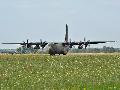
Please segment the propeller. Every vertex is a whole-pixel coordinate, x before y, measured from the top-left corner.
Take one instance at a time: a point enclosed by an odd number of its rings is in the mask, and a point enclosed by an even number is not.
[[[89,44],[90,40],[86,41],[86,38],[84,36],[84,40],[85,50]]]
[[[86,38],[84,36],[84,45],[86,42]]]
[[[41,38],[40,41],[42,49],[43,51],[43,48],[47,45],[45,40],[44,43]]]
[[[23,41],[23,44],[25,44],[25,41]]]
[[[29,39],[27,39],[27,45],[29,43]]]
[[[40,49],[41,46],[43,51],[43,49],[46,45],[46,41],[43,42],[41,38],[40,40],[40,44],[36,44],[34,48],[35,49]]]
[[[26,44],[27,48],[30,48],[31,45],[29,43],[29,39],[27,39],[27,43]]]
[[[85,46],[85,50],[89,44],[90,40],[86,41],[86,38],[84,36],[83,44],[80,40],[78,48],[80,49],[84,48],[82,47]]]
[[[20,45],[22,45],[22,47],[26,47],[25,41],[21,41],[24,43]]]
[[[71,41],[71,37],[70,39],[70,48],[72,48],[73,44]]]
[[[70,39],[70,44],[71,42],[71,37]]]
[[[43,43],[41,38],[40,41],[41,45]]]
[[[37,45],[33,48],[36,49],[40,49],[40,48],[39,44],[35,44]]]
[[[83,45],[81,40],[79,43],[78,49],[82,49],[84,44]]]
[[[29,44],[29,40],[28,38],[26,44],[24,40],[23,43],[23,44],[26,48],[30,48],[31,46],[30,42]]]

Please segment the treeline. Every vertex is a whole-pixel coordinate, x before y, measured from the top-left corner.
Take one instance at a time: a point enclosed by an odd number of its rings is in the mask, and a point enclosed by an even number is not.
[[[93,48],[81,49],[73,48],[68,52],[73,53],[116,53],[114,52],[120,53],[120,48],[116,48],[103,46],[103,48]],[[20,47],[16,49],[0,49],[0,53],[3,53],[16,54],[14,53],[18,54],[16,53],[21,54],[34,53],[35,54],[36,53],[40,54],[41,53],[47,54],[48,52],[48,50],[46,49],[40,50],[42,49],[37,50],[39,49],[28,48],[24,48]]]
[[[116,48],[103,46],[103,48],[91,48],[83,49],[73,48],[69,51],[72,53],[112,53],[116,52],[120,53],[120,48]],[[48,50],[45,49],[41,50],[39,50],[41,49],[37,50],[31,48],[31,49],[26,48],[22,48],[22,51],[21,48],[18,48],[17,50],[20,54],[20,52],[23,53],[46,53],[47,55],[48,51]]]
[[[116,52],[120,53],[120,48],[116,48],[103,46],[103,48],[94,48],[80,49],[74,48],[69,51],[72,53],[103,53],[101,52],[106,53],[112,53]]]

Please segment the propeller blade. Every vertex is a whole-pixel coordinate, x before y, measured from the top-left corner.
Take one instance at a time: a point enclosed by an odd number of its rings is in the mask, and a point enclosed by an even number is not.
[[[88,45],[85,45],[85,49],[86,49]]]
[[[27,45],[29,43],[29,39],[27,39]]]
[[[89,49],[90,48],[90,44],[88,44]]]
[[[41,44],[42,43],[42,39],[40,39]]]
[[[70,39],[70,44],[71,42],[71,37]]]
[[[86,38],[84,36],[84,42],[86,42]]]

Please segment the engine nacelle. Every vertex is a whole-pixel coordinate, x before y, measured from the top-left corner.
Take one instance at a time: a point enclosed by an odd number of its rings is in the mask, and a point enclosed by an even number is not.
[[[83,45],[79,45],[78,48],[78,49],[82,49],[83,47]]]
[[[68,46],[71,48],[72,48],[73,45]]]
[[[27,44],[26,46],[27,48],[31,48],[33,46],[31,44]]]
[[[46,43],[46,41],[42,43],[41,44],[40,46],[42,47],[42,49],[49,43]]]
[[[36,49],[40,49],[40,47],[41,46],[37,45],[33,48]]]

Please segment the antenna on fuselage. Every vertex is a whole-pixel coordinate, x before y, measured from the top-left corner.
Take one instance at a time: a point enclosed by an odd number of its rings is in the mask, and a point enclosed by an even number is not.
[[[66,23],[66,31],[65,38],[65,42],[68,42],[68,25]]]

